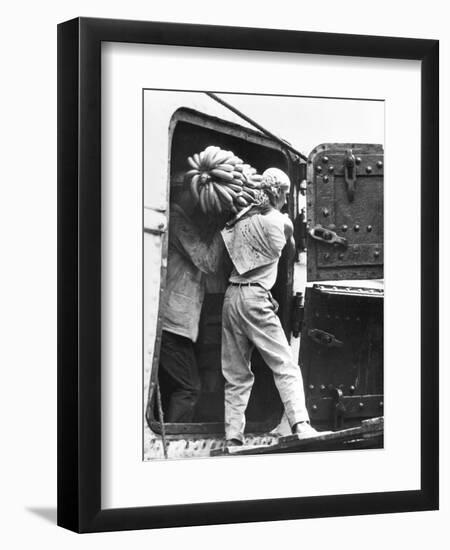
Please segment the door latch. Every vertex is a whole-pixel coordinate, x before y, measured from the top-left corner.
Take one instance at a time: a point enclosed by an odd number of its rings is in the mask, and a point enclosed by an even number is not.
[[[308,330],[308,336],[315,342],[320,345],[324,346],[328,348],[335,347],[341,347],[344,345],[342,341],[338,340],[334,335],[326,332],[322,330],[313,328]]]
[[[335,244],[348,248],[348,243],[346,239],[337,235],[337,233],[331,230],[324,228],[320,225],[317,225],[309,230],[309,235],[314,239],[322,242],[326,244]]]
[[[344,177],[347,189],[347,193],[349,202],[353,202],[354,198],[355,188],[357,176],[356,175],[356,160],[354,155],[351,149],[347,149],[344,160]]]
[[[342,428],[346,411],[346,408],[342,400],[343,396],[343,391],[338,388],[333,388],[331,391],[331,396],[333,401],[333,405],[331,411],[331,424],[334,430]]]

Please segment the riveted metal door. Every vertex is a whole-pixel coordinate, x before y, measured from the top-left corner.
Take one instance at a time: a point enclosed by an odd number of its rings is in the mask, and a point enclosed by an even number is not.
[[[301,337],[300,358],[304,380],[307,405],[311,421],[314,425],[323,426],[329,429],[336,429],[358,423],[363,419],[383,415],[383,291],[381,287],[377,288],[348,287],[323,284],[315,284],[306,289],[304,318]]]
[[[308,267],[307,274],[308,281],[355,279],[377,279],[383,277],[383,183],[384,163],[382,146],[374,144],[345,144],[323,144],[315,148],[309,156],[307,167],[307,221],[308,225],[307,256]]]

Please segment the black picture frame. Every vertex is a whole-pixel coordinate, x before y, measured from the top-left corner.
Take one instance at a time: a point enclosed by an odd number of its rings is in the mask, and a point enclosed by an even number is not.
[[[78,18],[58,25],[58,525],[77,532],[89,532],[248,522],[430,510],[438,509],[439,448],[438,443],[438,226],[439,84],[438,80],[439,44],[436,40],[351,35],[263,29],[84,18]],[[187,46],[416,60],[421,62],[421,434],[421,490],[226,502],[101,510],[101,148],[101,45],[103,41]]]

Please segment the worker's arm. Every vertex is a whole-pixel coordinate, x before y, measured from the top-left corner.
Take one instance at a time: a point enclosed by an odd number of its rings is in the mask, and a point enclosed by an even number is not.
[[[185,254],[198,269],[204,273],[209,274],[216,273],[220,268],[224,250],[224,244],[220,233],[216,232],[210,242],[205,242],[199,238],[195,231],[190,230],[182,232],[179,236],[179,241]]]
[[[293,235],[293,225],[290,219],[287,215],[285,215],[284,226],[284,232],[286,240],[286,247],[287,245],[289,255],[290,255],[295,252],[296,246],[295,241]]]
[[[293,226],[292,222],[286,213],[284,216],[284,232],[287,242],[293,235]]]

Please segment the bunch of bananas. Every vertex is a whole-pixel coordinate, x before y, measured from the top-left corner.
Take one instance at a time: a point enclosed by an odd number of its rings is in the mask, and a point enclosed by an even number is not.
[[[227,151],[215,146],[209,146],[203,151],[187,158],[191,168],[185,175],[186,180],[189,184],[192,194],[203,212],[210,215],[231,212],[236,214],[243,208],[257,201],[262,176],[258,175],[256,170],[237,156],[231,151]]]

